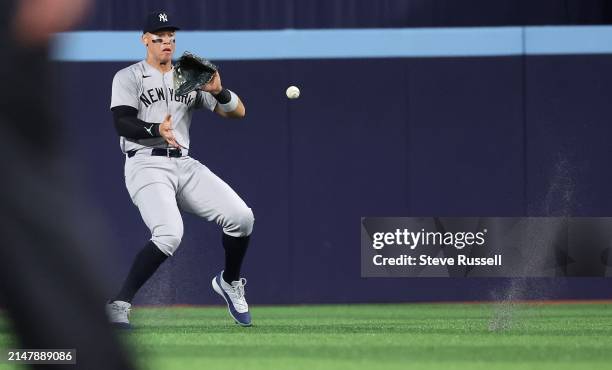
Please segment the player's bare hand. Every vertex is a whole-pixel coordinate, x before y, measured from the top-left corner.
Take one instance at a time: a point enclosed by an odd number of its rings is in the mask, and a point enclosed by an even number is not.
[[[202,86],[202,90],[206,92],[208,92],[212,94],[217,94],[221,92],[222,90],[221,79],[218,71],[217,71],[210,82]]]
[[[177,148],[181,148],[177,142],[173,132],[171,115],[168,114],[164,120],[159,127],[159,132],[162,138],[164,138],[167,143],[171,146]]]

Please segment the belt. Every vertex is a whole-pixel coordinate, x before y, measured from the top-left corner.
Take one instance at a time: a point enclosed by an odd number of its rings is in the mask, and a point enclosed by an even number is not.
[[[151,151],[150,155],[153,156],[158,156],[171,157],[175,158],[182,157],[182,153],[181,149],[177,149],[167,148],[168,149],[160,148],[152,148]],[[138,151],[139,150],[131,150],[126,153],[129,159],[130,158],[134,156],[135,156]]]

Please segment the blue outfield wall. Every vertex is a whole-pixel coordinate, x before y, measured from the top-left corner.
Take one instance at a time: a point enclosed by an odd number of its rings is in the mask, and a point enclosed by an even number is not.
[[[237,30],[260,29],[316,29],[438,27],[533,25],[570,25],[609,24],[612,19],[612,5],[606,0],[460,0],[303,0],[234,0],[230,1],[208,0],[106,0],[95,2],[91,16],[80,28],[90,30],[139,30],[144,13],[162,8],[178,17],[184,30]]]
[[[267,30],[247,31],[180,31],[177,35],[177,55],[187,50],[214,60],[248,60],[358,58],[441,57],[462,57],[527,55],[600,54],[612,54],[612,26],[536,26],[532,27],[501,27],[386,29]],[[80,31],[59,34],[55,39],[53,58],[59,61],[124,61],[137,60],[142,57],[141,31]]]
[[[191,153],[234,187],[255,211],[256,225],[243,274],[249,279],[249,300],[254,303],[368,302],[490,299],[497,297],[510,282],[502,279],[362,279],[360,275],[359,226],[361,216],[493,216],[560,215],[608,216],[612,213],[610,159],[612,82],[611,55],[518,55],[489,57],[476,56],[421,58],[377,58],[234,60],[219,61],[224,84],[238,92],[247,105],[247,118],[242,121],[226,121],[204,111],[193,116]],[[109,267],[118,284],[149,234],[128,196],[123,180],[123,161],[108,107],[113,73],[130,62],[105,62],[55,62],[65,88],[58,93],[65,103],[59,107],[67,128],[67,154],[81,158],[82,166],[75,169],[114,229],[116,243],[107,247],[118,263]],[[185,237],[177,254],[166,263],[138,297],[139,303],[218,303],[209,286],[211,276],[222,267],[223,255],[218,227],[185,214]],[[606,279],[583,278],[531,281],[525,290],[525,298],[612,298],[612,288]],[[301,88],[301,98],[291,102],[284,96],[284,89],[293,83]]]

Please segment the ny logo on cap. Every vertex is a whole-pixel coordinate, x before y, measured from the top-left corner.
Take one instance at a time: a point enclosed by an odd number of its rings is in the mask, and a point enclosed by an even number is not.
[[[159,16],[159,21],[162,22],[166,22],[168,21],[168,17],[167,14],[163,13],[160,13]]]

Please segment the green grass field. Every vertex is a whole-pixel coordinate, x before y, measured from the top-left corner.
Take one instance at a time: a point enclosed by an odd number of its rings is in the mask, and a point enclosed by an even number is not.
[[[176,370],[197,369],[476,369],[612,369],[612,304],[603,304],[529,305],[504,306],[481,304],[431,304],[302,306],[252,307],[255,326],[245,329],[234,324],[221,307],[147,308],[134,309],[131,318],[136,328],[121,335],[130,345],[136,359],[143,369]],[[0,347],[6,347],[11,338],[7,333],[0,331]],[[504,328],[495,331],[491,327]]]

